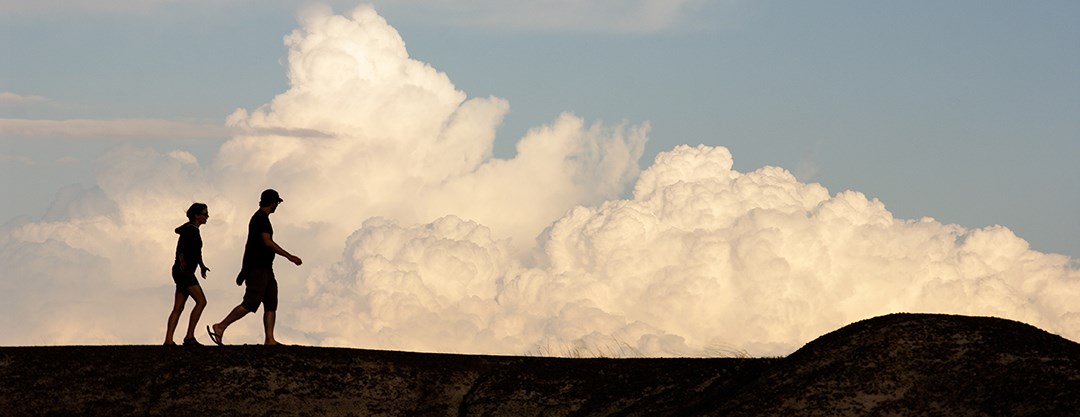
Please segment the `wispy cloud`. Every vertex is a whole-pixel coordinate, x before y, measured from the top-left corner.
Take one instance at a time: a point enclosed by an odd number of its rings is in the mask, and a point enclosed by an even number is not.
[[[33,159],[29,157],[22,155],[17,155],[2,153],[0,153],[0,166],[19,166],[26,167],[35,165],[37,162]]]
[[[45,97],[33,95],[22,95],[11,92],[0,92],[0,105],[7,106],[22,106],[39,103],[43,103],[49,101]]]
[[[25,155],[0,153],[0,166],[5,166],[9,167],[13,166],[24,167],[42,166],[53,167],[58,167],[75,165],[81,163],[83,159],[73,156],[64,156],[51,160],[45,161],[41,161]]]
[[[46,138],[91,139],[221,139],[229,137],[229,130],[221,125],[195,122],[155,119],[128,119],[106,120],[82,119],[56,120],[0,119],[0,138]]]

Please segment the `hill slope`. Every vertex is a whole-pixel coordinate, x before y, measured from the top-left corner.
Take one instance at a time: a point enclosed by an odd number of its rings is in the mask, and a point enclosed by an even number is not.
[[[1080,416],[1080,345],[1023,323],[995,318],[915,314],[894,314],[855,323],[821,337],[789,356],[743,390],[713,415],[738,416],[776,415],[827,416],[885,415],[906,416]]]
[[[855,323],[819,338],[784,359],[578,359],[430,354],[327,348],[239,346],[194,348],[146,346],[64,347],[0,347],[0,416],[80,415],[397,416],[498,416],[869,415],[1029,415],[1052,416],[1080,415],[1080,345],[1021,323],[992,318],[935,315],[895,314]]]

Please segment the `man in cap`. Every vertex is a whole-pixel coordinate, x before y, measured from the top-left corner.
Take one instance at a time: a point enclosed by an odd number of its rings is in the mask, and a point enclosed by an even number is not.
[[[269,217],[283,201],[277,191],[269,189],[262,192],[258,209],[252,216],[248,226],[248,234],[240,273],[237,278],[237,286],[246,283],[246,288],[242,303],[237,306],[219,323],[206,327],[211,340],[218,345],[222,345],[222,335],[229,325],[250,313],[256,312],[262,303],[264,309],[265,345],[278,345],[274,335],[274,330],[278,300],[278,285],[272,268],[275,255],[281,255],[298,266],[302,264],[302,260],[281,248],[273,239],[273,230]]]

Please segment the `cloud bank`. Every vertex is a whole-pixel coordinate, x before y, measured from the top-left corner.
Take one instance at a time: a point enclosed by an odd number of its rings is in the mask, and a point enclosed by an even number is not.
[[[586,352],[664,356],[709,355],[733,350],[758,355],[787,353],[820,334],[856,320],[900,310],[1001,316],[1023,321],[1080,340],[1080,312],[1072,301],[1080,294],[1080,272],[1070,258],[1035,252],[1004,226],[968,229],[927,219],[895,220],[882,203],[850,190],[833,195],[819,184],[804,184],[783,168],[765,167],[745,174],[732,169],[732,155],[724,147],[682,146],[661,154],[642,172],[638,166],[649,125],[589,123],[568,112],[520,137],[514,159],[493,158],[491,143],[510,104],[496,97],[469,98],[433,67],[410,58],[400,35],[369,5],[341,14],[319,6],[301,13],[299,28],[287,36],[289,89],[258,109],[239,109],[227,119],[235,134],[208,164],[181,150],[166,153],[131,147],[118,148],[102,158],[96,187],[65,191],[41,221],[10,223],[0,228],[0,289],[11,301],[0,304],[0,322],[10,331],[0,336],[0,344],[159,343],[173,292],[168,271],[183,210],[194,200],[209,204],[212,220],[202,230],[211,278],[203,284],[210,303],[202,322],[216,322],[238,302],[243,290],[233,285],[247,222],[262,188],[276,187],[286,200],[273,220],[278,243],[306,260],[300,269],[282,262],[276,268],[283,289],[278,334],[292,343],[404,350],[516,354]],[[254,343],[261,339],[259,320],[249,318],[230,329],[227,343]],[[632,185],[632,196],[619,198]]]

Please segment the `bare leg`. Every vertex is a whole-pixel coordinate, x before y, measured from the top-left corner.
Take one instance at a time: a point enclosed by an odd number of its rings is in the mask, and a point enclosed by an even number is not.
[[[272,311],[265,311],[264,314],[265,345],[274,345],[278,344],[274,336],[274,330],[276,319],[276,312]]]
[[[228,326],[246,315],[251,313],[241,305],[237,305],[220,323],[212,325],[212,329],[214,333],[221,337]]]
[[[200,286],[197,285],[189,287],[189,291],[195,302],[195,305],[191,313],[185,339],[193,339],[195,330],[198,325],[201,315],[207,303],[207,301],[203,291]]]
[[[174,343],[174,334],[181,314],[187,299],[187,296],[178,290],[176,290],[174,298],[174,305],[167,322],[167,329],[164,343],[169,344]]]

